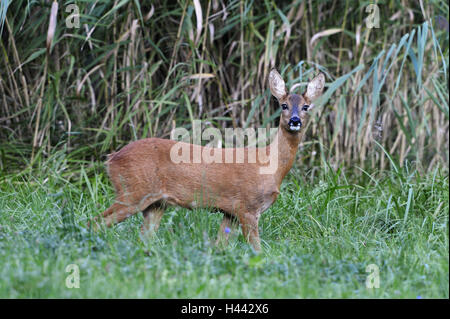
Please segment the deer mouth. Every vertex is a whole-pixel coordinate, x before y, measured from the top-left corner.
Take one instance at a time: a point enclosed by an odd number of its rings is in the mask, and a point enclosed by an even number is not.
[[[291,132],[296,133],[294,132],[299,132],[302,126],[300,123],[296,125],[294,124],[289,124],[288,126],[288,130]]]
[[[302,125],[302,123],[299,117],[295,115],[289,120],[288,124],[289,130],[293,132],[298,132],[300,129]]]

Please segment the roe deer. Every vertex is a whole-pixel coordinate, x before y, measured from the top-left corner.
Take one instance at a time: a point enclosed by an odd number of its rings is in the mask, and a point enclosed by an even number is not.
[[[259,216],[272,205],[278,196],[281,183],[293,164],[298,146],[304,133],[304,128],[309,118],[308,112],[313,106],[313,101],[322,94],[326,77],[321,73],[308,84],[306,91],[303,95],[289,94],[281,76],[274,68],[269,75],[269,83],[271,92],[277,99],[282,109],[279,127],[274,142],[263,149],[269,158],[276,157],[277,165],[272,173],[262,175],[260,169],[267,166],[267,161],[263,161],[259,155],[255,162],[234,163],[206,163],[203,159],[198,163],[188,162],[174,163],[171,159],[171,149],[178,141],[156,138],[147,138],[130,143],[119,151],[109,155],[107,162],[108,173],[116,191],[116,201],[101,214],[107,227],[115,224],[142,210],[144,218],[143,232],[156,232],[167,203],[187,208],[202,207],[213,208],[224,214],[218,235],[217,243],[226,243],[231,232],[240,222],[244,237],[250,242],[256,251],[260,251],[260,241],[258,229]],[[236,155],[236,149],[210,148],[184,143],[192,153],[197,150],[218,152],[227,150]],[[247,146],[244,150],[244,157],[248,159],[248,153],[251,148]],[[273,143],[277,143],[276,148],[271,147]],[[198,195],[204,200],[198,202]]]

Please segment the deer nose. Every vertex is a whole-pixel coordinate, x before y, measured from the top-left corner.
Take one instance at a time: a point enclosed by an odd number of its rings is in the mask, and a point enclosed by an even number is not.
[[[297,126],[301,127],[302,125],[300,118],[296,116],[295,116],[291,118],[288,124],[290,126]]]

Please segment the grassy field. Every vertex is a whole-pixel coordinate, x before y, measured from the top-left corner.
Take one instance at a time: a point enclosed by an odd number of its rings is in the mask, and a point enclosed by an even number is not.
[[[107,208],[113,199],[112,188],[100,171],[89,179],[82,171],[80,184],[69,183],[57,172],[64,166],[61,157],[42,169],[43,174],[30,179],[13,177],[1,184],[0,193],[0,298],[116,297],[131,298],[373,298],[449,298],[449,239],[448,235],[449,187],[448,174],[438,169],[423,177],[413,171],[402,169],[370,175],[357,169],[362,174],[352,177],[343,172],[334,173],[331,169],[313,177],[310,171],[293,170],[283,184],[280,196],[274,205],[262,216],[260,224],[263,252],[257,256],[239,233],[226,249],[217,249],[214,244],[221,214],[212,214],[205,210],[167,209],[156,237],[146,238],[140,235],[141,213],[110,229],[94,234],[85,229],[87,220]],[[80,288],[66,288],[66,279],[72,272],[66,272],[66,266],[76,263],[80,271]],[[379,269],[379,288],[366,289],[367,266],[374,263]]]

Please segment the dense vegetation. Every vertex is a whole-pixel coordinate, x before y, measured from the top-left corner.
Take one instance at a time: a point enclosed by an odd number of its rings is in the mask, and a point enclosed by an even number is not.
[[[238,1],[217,1],[186,1],[174,2],[156,1],[151,5],[133,1],[77,1],[81,15],[79,28],[68,28],[66,21],[74,22],[65,8],[74,1],[60,1],[56,26],[48,51],[46,47],[51,1],[14,1],[9,4],[2,33],[0,67],[0,127],[1,167],[15,169],[34,166],[56,149],[65,149],[69,160],[99,162],[106,154],[134,139],[150,136],[168,137],[172,128],[182,126],[189,128],[193,119],[203,119],[205,127],[276,127],[280,108],[271,102],[267,84],[268,69],[276,66],[295,89],[301,93],[307,81],[320,69],[325,72],[330,86],[302,147],[302,163],[313,165],[325,160],[335,167],[341,164],[367,166],[384,169],[390,163],[377,141],[402,165],[408,159],[427,169],[438,163],[448,166],[448,4],[443,1],[424,1],[423,8],[415,1],[387,1],[378,4],[379,28],[367,28],[366,21],[371,13],[365,11],[369,3],[346,1],[320,1],[313,4],[303,1],[272,2]]]

